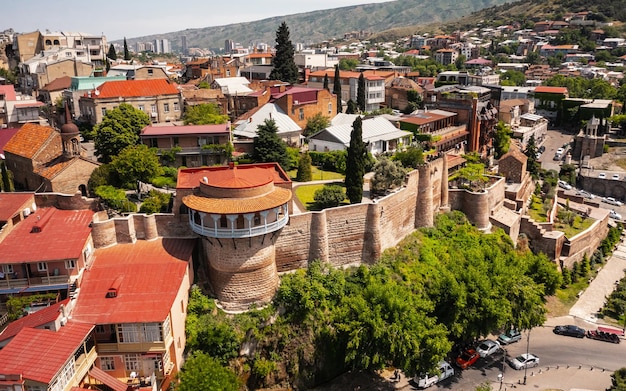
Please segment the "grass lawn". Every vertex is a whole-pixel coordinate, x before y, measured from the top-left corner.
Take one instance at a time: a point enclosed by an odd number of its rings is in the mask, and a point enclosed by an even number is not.
[[[342,174],[330,171],[324,171],[319,169],[318,167],[312,166],[311,169],[312,176],[312,180],[328,180],[332,179],[343,180],[345,176]],[[294,169],[287,172],[291,179],[295,180],[297,173],[297,169]]]
[[[295,195],[306,208],[308,210],[315,210],[314,195],[316,190],[323,188],[326,185],[322,184],[313,184],[311,185],[306,185],[298,186],[295,190]],[[336,183],[343,187],[343,182],[338,182]]]
[[[578,293],[589,286],[588,278],[579,277],[579,280],[575,283],[571,283],[566,289],[556,289],[555,295],[547,298],[546,307],[547,308],[549,317],[555,317],[568,315],[570,309],[578,299]],[[597,272],[592,270],[591,275],[595,276]]]
[[[529,214],[532,219],[537,222],[547,222],[547,216],[543,209],[542,205],[543,205],[542,201],[539,197],[533,196],[531,205],[529,209]]]
[[[593,224],[594,220],[580,216],[576,216],[572,225],[567,224],[563,224],[557,221],[554,225],[554,229],[564,232],[566,237],[570,238],[587,229]],[[532,219],[537,222],[547,222],[547,216],[543,209],[543,205],[542,201],[539,197],[533,196],[533,200],[530,208],[529,209],[529,214]]]

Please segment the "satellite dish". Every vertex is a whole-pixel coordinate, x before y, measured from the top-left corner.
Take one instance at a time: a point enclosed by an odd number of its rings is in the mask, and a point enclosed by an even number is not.
[[[28,207],[24,209],[23,212],[24,216],[29,216],[31,213],[30,207],[29,209]]]
[[[33,202],[31,206],[32,211],[35,212],[37,209],[36,203]]]

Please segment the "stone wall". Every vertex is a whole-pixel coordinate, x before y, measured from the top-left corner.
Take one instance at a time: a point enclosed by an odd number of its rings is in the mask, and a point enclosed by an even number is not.
[[[609,228],[608,223],[608,215],[602,220],[596,220],[590,228],[571,238],[565,238],[561,255],[562,263],[563,266],[571,268],[573,263],[581,260],[585,254],[590,258],[593,254],[593,253],[599,246],[603,239],[607,236]]]
[[[35,193],[35,201],[38,207],[53,207],[64,210],[83,210],[90,209],[96,211],[99,207],[98,199],[83,197],[79,192],[72,195],[68,194],[54,193]]]
[[[52,191],[67,194],[73,194],[78,191],[80,191],[80,187],[83,186],[87,192],[87,187],[89,179],[92,173],[99,165],[99,164],[78,158],[71,163],[61,172],[58,175],[51,179]]]
[[[578,176],[582,188],[594,194],[602,196],[613,197],[619,200],[624,200],[626,197],[626,181],[622,180],[601,179],[597,177],[602,170],[596,170],[589,174],[593,176]]]
[[[134,243],[137,239],[150,240],[158,238],[156,237],[177,238],[196,238],[196,236],[191,230],[186,219],[183,221],[173,214],[133,214],[122,217],[109,218],[103,211],[95,215],[92,222],[92,235],[95,248],[105,247],[119,243]]]
[[[502,207],[504,200],[505,177],[490,177],[492,183],[481,192],[474,192],[464,189],[449,189],[449,199],[451,210],[460,210],[468,217],[469,221],[479,229],[484,230],[488,230],[491,225],[489,218],[492,210]]]

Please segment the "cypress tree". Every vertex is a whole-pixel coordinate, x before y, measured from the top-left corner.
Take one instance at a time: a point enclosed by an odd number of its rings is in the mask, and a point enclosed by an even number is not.
[[[351,99],[349,101],[348,99],[347,105],[346,114],[355,114],[358,112],[358,108],[356,103]]]
[[[297,173],[296,181],[301,182],[307,182],[312,180],[312,175],[311,168],[312,160],[307,150],[300,156]]]
[[[107,57],[112,60],[117,60],[117,54],[115,48],[113,44],[110,44],[110,46],[108,52]]]
[[[346,194],[351,204],[360,203],[362,199],[365,169],[365,163],[367,156],[366,146],[362,138],[362,120],[360,116],[353,122],[353,129],[351,133],[350,144],[347,150],[345,186],[346,186]]]
[[[323,84],[323,88],[327,90],[328,90],[329,86],[329,81],[328,76],[326,73],[324,76]]]
[[[8,171],[6,167],[6,162],[1,160],[0,165],[1,179],[2,190],[6,192],[11,192],[15,191],[14,187],[13,178],[12,172]]]
[[[358,80],[357,98],[357,102],[358,109],[362,112],[366,111],[365,110],[366,101],[365,96],[365,79],[363,73],[361,73]]]
[[[338,63],[335,67],[334,81],[333,88],[333,94],[335,94],[337,98],[337,113],[341,113],[343,111],[341,95],[341,90],[340,73]]]
[[[123,45],[124,51],[124,60],[128,61],[131,60],[131,56],[128,48],[126,38],[124,37]]]
[[[290,37],[289,30],[285,22],[282,22],[276,33],[276,54],[274,58],[274,67],[270,74],[270,79],[283,81],[292,84],[296,84],[298,81],[298,69],[294,60],[294,49]]]

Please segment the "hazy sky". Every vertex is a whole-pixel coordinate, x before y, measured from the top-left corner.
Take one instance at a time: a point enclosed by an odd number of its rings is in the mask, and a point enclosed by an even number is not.
[[[125,36],[129,38],[201,27],[216,26],[263,19],[270,17],[359,4],[381,3],[389,0],[239,0],[232,1],[216,0],[108,0],[101,1],[86,0],[1,0],[0,5],[0,31],[11,27],[17,32],[29,32],[37,30],[66,31],[99,34],[103,33],[109,41],[120,39]]]

